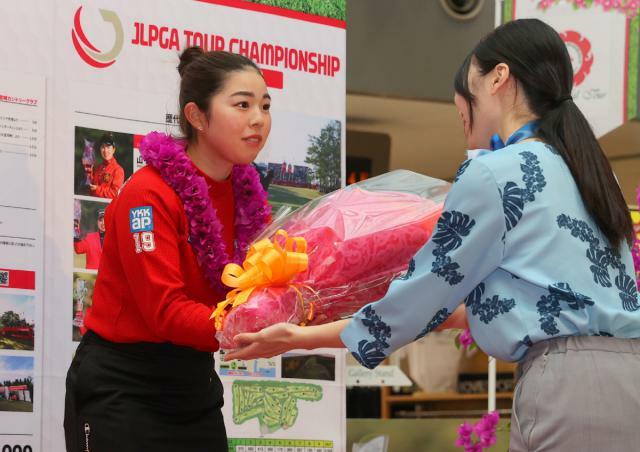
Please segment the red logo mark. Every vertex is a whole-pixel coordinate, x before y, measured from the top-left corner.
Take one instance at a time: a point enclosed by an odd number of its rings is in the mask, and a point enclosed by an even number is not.
[[[589,40],[577,32],[572,30],[569,30],[559,34],[560,36],[566,44],[573,68],[574,76],[574,87],[579,86],[585,79],[589,75],[594,59],[591,49],[591,44]]]
[[[79,56],[89,65],[96,68],[105,68],[113,64],[122,49],[124,40],[124,35],[122,25],[119,18],[115,12],[107,10],[99,10],[104,21],[112,24],[115,32],[115,41],[111,49],[105,53],[101,51],[89,41],[82,27],[80,18],[82,7],[81,5],[75,13],[73,26],[71,35],[73,44]]]

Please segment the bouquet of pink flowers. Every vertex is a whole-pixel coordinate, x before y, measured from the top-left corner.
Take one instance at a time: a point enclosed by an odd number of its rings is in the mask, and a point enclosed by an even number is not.
[[[234,336],[242,332],[254,332],[276,323],[318,324],[335,320],[351,315],[363,306],[384,296],[392,280],[410,271],[411,258],[429,239],[442,210],[443,202],[449,189],[449,183],[407,171],[395,171],[336,191],[310,202],[296,211],[275,220],[251,247],[242,266],[230,264],[223,271],[222,282],[233,289],[224,302],[219,303],[212,316],[216,323],[216,337],[222,348],[234,348]]]

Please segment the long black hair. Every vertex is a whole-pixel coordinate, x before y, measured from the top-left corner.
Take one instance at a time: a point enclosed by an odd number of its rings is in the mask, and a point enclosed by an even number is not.
[[[469,103],[470,124],[473,118],[472,111],[474,100],[468,85],[469,65],[474,64],[482,75],[486,75],[501,63],[508,65],[511,74],[517,82],[517,87],[523,89],[530,111],[539,118],[537,137],[557,150],[569,167],[587,210],[611,245],[618,247],[625,239],[630,246],[633,240],[633,228],[626,203],[611,167],[588,122],[571,97],[573,82],[573,71],[569,55],[562,39],[552,27],[537,19],[519,19],[502,25],[483,38],[462,64],[454,80],[454,90]]]

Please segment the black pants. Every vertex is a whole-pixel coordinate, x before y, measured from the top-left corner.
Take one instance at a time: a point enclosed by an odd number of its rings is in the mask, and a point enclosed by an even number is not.
[[[223,402],[222,384],[214,371],[212,354],[170,344],[137,343],[133,344],[119,344],[110,342],[89,331],[82,339],[67,375],[64,424],[67,452],[228,452],[227,440],[221,409]]]

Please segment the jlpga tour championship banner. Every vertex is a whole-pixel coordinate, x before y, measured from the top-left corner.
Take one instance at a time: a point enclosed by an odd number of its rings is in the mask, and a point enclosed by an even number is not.
[[[298,2],[300,10],[278,8],[278,1],[205,0],[75,1],[26,0],[0,3],[0,36],[4,43],[0,69],[0,166],[2,170],[0,220],[0,338],[0,395],[0,451],[58,451],[65,450],[62,427],[66,371],[85,329],[84,319],[92,303],[92,294],[100,262],[105,210],[129,176],[145,165],[138,150],[142,136],[154,130],[178,134],[178,54],[188,46],[241,53],[256,62],[263,72],[272,98],[272,132],[255,165],[275,212],[282,206],[297,206],[343,185],[345,169],[345,0]],[[345,439],[344,353],[333,350],[295,351],[269,360],[223,362],[224,350],[216,355],[216,368],[225,386],[225,420],[231,451],[343,451]],[[143,205],[129,214],[131,226],[139,237],[136,247],[154,246],[144,235],[153,230],[153,217]]]

